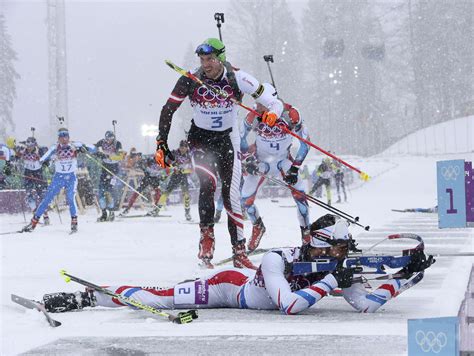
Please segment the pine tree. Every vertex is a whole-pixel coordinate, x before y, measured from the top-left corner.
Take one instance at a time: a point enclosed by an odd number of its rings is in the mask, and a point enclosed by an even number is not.
[[[15,127],[12,116],[12,110],[16,94],[15,80],[20,78],[14,67],[14,61],[17,60],[17,56],[11,45],[11,40],[10,36],[7,32],[7,28],[3,14],[0,14],[0,137],[5,138],[8,131],[13,131]]]

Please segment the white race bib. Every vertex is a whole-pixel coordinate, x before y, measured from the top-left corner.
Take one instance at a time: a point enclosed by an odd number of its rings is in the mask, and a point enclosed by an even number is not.
[[[187,304],[185,305],[194,304],[207,305],[209,297],[209,290],[207,281],[203,280],[195,280],[197,281],[186,282],[176,285],[174,289],[174,304],[178,305]]]

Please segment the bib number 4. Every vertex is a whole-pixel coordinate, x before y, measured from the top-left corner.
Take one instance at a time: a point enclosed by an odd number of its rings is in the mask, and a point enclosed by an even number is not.
[[[276,143],[272,142],[271,144],[270,142],[270,147],[275,149],[277,152],[280,148],[280,143]]]

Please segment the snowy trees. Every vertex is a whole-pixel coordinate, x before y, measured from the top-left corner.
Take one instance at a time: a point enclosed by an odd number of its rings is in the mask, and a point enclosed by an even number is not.
[[[470,114],[474,111],[473,69],[474,63],[474,2],[467,0],[440,1],[418,0],[396,0],[388,2],[373,0],[310,0],[298,21],[293,17],[291,4],[283,0],[273,1],[267,0],[235,1],[230,4],[226,18],[224,37],[231,62],[247,70],[262,80],[270,80],[262,58],[264,54],[275,54],[274,75],[280,96],[300,108],[313,140],[324,147],[338,152],[368,155],[380,152],[395,141],[412,132],[435,123]]]
[[[345,2],[329,0],[331,1],[311,1],[303,18],[303,29],[305,48],[304,71],[312,76],[305,83],[305,93],[314,93],[307,106],[312,116],[316,118],[316,122],[306,123],[313,129],[312,133],[323,146],[337,151],[350,152],[366,155],[380,150],[382,143],[385,110],[387,105],[381,95],[381,73],[385,56],[384,38],[380,23],[373,15],[367,1]]]
[[[14,130],[15,126],[12,117],[12,111],[14,100],[16,97],[15,80],[20,77],[15,70],[13,63],[17,58],[15,51],[12,49],[10,36],[8,35],[4,17],[3,14],[0,14],[0,138],[5,138],[9,130]]]
[[[420,1],[409,1],[410,16],[408,25],[410,26],[412,63],[414,75],[414,87],[416,98],[416,114],[420,122],[421,128],[449,119],[469,114],[468,109],[474,99],[473,69],[474,55],[474,31],[473,26],[474,6],[472,1],[456,1],[452,2],[419,0]]]

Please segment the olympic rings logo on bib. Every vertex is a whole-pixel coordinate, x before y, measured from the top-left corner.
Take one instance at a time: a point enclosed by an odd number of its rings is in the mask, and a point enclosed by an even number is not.
[[[450,166],[446,167],[442,167],[441,172],[441,173],[445,180],[453,180],[453,181],[457,180],[458,175],[459,177],[460,171],[459,166]]]
[[[432,331],[425,332],[421,330],[416,331],[415,340],[417,344],[418,344],[423,352],[431,352],[438,353],[446,346],[448,341],[445,333],[441,332],[436,333]]]
[[[263,123],[259,123],[256,129],[257,130],[257,134],[264,137],[281,137],[287,135],[283,131],[279,125],[274,125],[276,126],[271,127]]]
[[[221,101],[221,102],[226,100],[225,96],[219,93],[216,93],[210,89],[204,86],[202,86],[197,89],[197,94],[201,97],[206,101],[211,102],[216,100]],[[223,91],[227,93],[229,97],[233,94],[233,91],[230,85],[226,85],[222,87],[222,88],[216,85],[211,86],[219,91]]]

